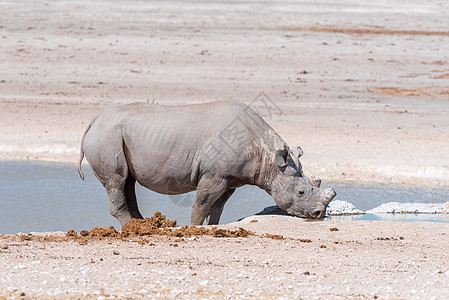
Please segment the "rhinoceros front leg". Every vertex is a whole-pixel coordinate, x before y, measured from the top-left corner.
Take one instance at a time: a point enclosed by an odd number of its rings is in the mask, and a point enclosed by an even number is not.
[[[225,191],[219,199],[215,201],[215,202],[212,206],[207,217],[207,221],[208,225],[217,225],[219,222],[224,206],[227,201],[232,195],[234,193],[235,189],[230,189]]]
[[[222,195],[226,191],[227,185],[226,179],[222,178],[212,178],[202,177],[197,187],[196,201],[195,202],[192,209],[191,220],[191,225],[202,225],[212,206]]]

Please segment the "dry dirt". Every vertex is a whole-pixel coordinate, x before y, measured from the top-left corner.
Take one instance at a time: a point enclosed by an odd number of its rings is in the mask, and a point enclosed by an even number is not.
[[[447,299],[449,295],[449,259],[447,251],[449,224],[385,222],[381,221],[341,222],[336,223],[308,222],[295,218],[279,216],[258,216],[233,224],[217,226],[223,230],[236,230],[240,227],[256,234],[237,238],[205,236],[177,237],[156,235],[124,238],[118,237],[89,238],[85,243],[80,238],[66,237],[67,233],[34,233],[30,235],[0,235],[0,296],[30,299],[57,299],[156,298],[213,299],[242,298],[269,299],[273,298],[312,299]]]

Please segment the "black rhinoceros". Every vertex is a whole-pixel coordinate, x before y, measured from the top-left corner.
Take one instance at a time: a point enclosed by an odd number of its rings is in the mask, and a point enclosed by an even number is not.
[[[85,155],[96,176],[106,189],[108,195],[110,213],[119,220],[122,226],[133,218],[143,218],[138,209],[135,192],[136,181],[150,190],[164,194],[172,195],[185,193],[196,190],[196,200],[193,206],[191,216],[191,225],[201,225],[207,217],[208,224],[218,224],[225,203],[237,188],[247,184],[255,185],[263,189],[272,196],[277,204],[291,215],[308,218],[323,218],[328,203],[337,195],[332,188],[321,189],[319,180],[311,180],[303,175],[302,167],[298,159],[302,151],[291,151],[285,142],[255,111],[245,104],[237,101],[225,101],[178,106],[164,106],[155,104],[139,103],[109,107],[93,120],[86,130],[82,139],[79,172],[82,179],[81,163]]]

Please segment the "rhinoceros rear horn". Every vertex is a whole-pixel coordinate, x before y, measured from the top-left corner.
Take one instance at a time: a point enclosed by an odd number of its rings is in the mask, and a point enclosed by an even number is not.
[[[284,146],[284,149],[276,151],[275,159],[275,163],[281,168],[286,167],[288,163],[287,164],[288,149],[288,148]]]
[[[303,151],[299,146],[291,152],[298,158],[299,158],[303,155]]]

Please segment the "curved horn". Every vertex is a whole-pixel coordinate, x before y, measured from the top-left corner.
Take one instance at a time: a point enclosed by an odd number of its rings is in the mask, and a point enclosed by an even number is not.
[[[328,188],[323,190],[325,199],[324,204],[327,206],[333,200],[336,195],[336,193],[332,188]]]

